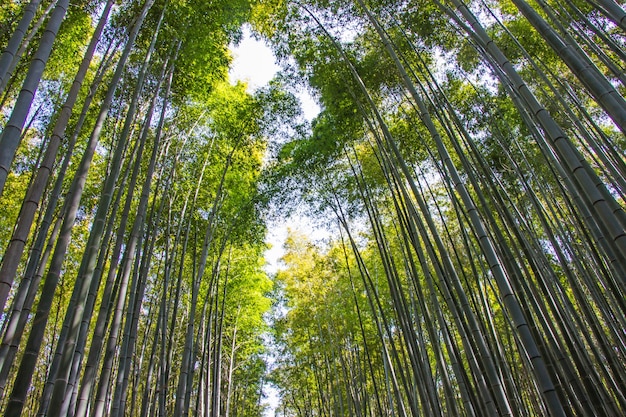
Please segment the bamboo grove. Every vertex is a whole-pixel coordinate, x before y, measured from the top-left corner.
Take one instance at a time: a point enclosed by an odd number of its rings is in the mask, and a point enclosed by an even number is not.
[[[116,1],[23,0],[0,3],[0,307],[0,408],[5,416],[260,416],[270,414],[298,417],[323,416],[618,416],[626,414],[626,79],[626,11],[612,0],[577,0],[243,1],[156,0]],[[250,93],[242,83],[229,83],[230,45],[240,40],[245,23],[272,47],[283,69],[269,85]],[[280,270],[272,275],[264,269],[267,227],[302,209],[323,225],[330,237],[319,243],[296,231],[289,231]],[[311,122],[304,120],[295,94],[304,89],[316,97],[322,110]],[[279,404],[269,406],[264,398],[270,385],[278,392]]]

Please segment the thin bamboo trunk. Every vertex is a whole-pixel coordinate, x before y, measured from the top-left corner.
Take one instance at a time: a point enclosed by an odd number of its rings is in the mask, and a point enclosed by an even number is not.
[[[65,16],[70,0],[59,0],[49,20],[36,53],[32,61],[11,115],[0,136],[0,197],[2,194],[14,156],[19,145],[26,118],[30,110],[37,89],[58,31]]]
[[[18,50],[13,57],[10,64],[5,77],[0,79],[0,96],[4,92],[4,97],[2,103],[0,103],[0,108],[2,108],[10,93],[10,88],[5,88],[9,85],[9,80],[13,81],[16,78],[11,78],[15,69],[19,64],[31,41],[38,32],[50,13],[56,5],[57,0],[53,0],[43,12],[25,35]]]
[[[590,4],[597,8],[610,19],[618,26],[626,32],[626,13],[622,7],[613,0],[587,0]]]
[[[31,23],[42,0],[31,0],[28,5],[25,6],[22,17],[8,43],[0,56],[0,96],[3,92],[8,80],[10,78],[12,71],[10,71],[12,62],[17,58],[18,50],[27,31]]]
[[[512,0],[521,12],[535,28],[558,55],[586,87],[589,92],[604,109],[622,132],[626,134],[626,103],[620,94],[598,70],[592,62],[576,44],[569,43],[555,32],[540,15],[524,0]]]

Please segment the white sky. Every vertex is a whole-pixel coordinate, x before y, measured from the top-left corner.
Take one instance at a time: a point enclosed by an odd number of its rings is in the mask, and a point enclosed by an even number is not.
[[[262,41],[257,40],[252,37],[248,27],[244,25],[242,41],[235,47],[231,47],[234,59],[229,74],[232,83],[239,81],[247,82],[249,91],[251,92],[267,84],[276,74],[280,69],[270,48]]]
[[[264,42],[253,38],[249,27],[244,25],[242,41],[236,46],[231,46],[231,51],[234,59],[229,74],[231,83],[242,81],[247,83],[248,91],[252,93],[257,89],[266,85],[277,73],[280,69],[272,52],[270,47]],[[296,95],[302,104],[302,108],[305,118],[310,121],[320,112],[320,108],[316,101],[309,95],[307,91],[301,91]]]

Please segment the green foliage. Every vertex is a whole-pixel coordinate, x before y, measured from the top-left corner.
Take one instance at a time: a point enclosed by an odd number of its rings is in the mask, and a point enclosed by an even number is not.
[[[7,43],[9,38],[12,33],[12,28],[13,24],[17,22],[21,16],[20,13],[21,12],[20,5],[17,1],[7,1],[0,4],[0,39],[3,45]]]
[[[180,42],[182,46],[177,57],[176,75],[173,90],[180,101],[191,99],[204,100],[216,83],[226,80],[228,68],[231,59],[227,48],[230,43],[239,36],[241,24],[247,19],[250,13],[250,4],[246,1],[240,1],[206,2],[198,0],[178,0],[169,2],[166,19],[168,26],[164,38],[173,43]]]
[[[75,73],[82,59],[82,53],[88,42],[93,30],[92,15],[80,5],[75,5],[73,1],[68,10],[67,15],[58,33],[49,61],[46,66],[46,70],[44,77],[51,79],[61,79],[69,87]]]

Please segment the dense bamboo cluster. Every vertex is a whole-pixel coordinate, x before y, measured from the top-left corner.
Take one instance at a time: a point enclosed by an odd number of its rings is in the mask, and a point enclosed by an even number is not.
[[[301,196],[335,218],[337,235],[322,249],[293,234],[287,249],[286,270],[277,276],[287,294],[286,313],[277,317],[280,358],[273,375],[283,392],[282,410],[288,415],[616,416],[626,413],[625,301],[624,133],[623,32],[619,6],[566,2],[442,2],[374,2],[358,1],[295,5],[277,42],[295,55],[303,78],[316,88],[325,107],[313,124],[312,135],[285,148],[281,157],[286,170],[306,178],[308,189],[300,189]],[[350,33],[340,30],[348,22],[354,31]]]
[[[262,138],[262,105],[240,85],[231,86],[226,79],[228,64],[227,47],[250,11],[250,4],[229,2],[230,12],[210,10],[210,5],[149,0],[118,5],[113,0],[104,2],[35,1],[2,5],[4,38],[8,40],[1,59],[3,129],[0,141],[0,188],[4,202],[0,302],[3,309],[0,354],[0,394],[3,415],[93,416],[112,415],[258,415],[261,408],[261,381],[265,367],[261,358],[262,313],[269,307],[270,282],[262,271],[263,229],[258,216],[257,184],[265,145]]]
[[[618,416],[626,414],[626,67],[626,12],[613,0],[531,0],[289,1],[111,0],[30,0],[0,4],[0,298],[0,411],[7,416],[262,416],[266,410],[264,395],[268,382],[279,392],[278,416]],[[237,41],[246,22],[271,44],[284,69],[270,85],[253,93],[228,81],[229,45]],[[331,237],[321,245],[294,231],[287,238],[282,268],[273,277],[263,270],[266,222],[270,213],[285,215],[296,206],[307,206],[311,217],[321,219]],[[318,100],[322,111],[310,124],[302,120],[293,91],[307,88]]]

